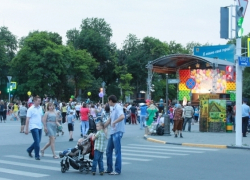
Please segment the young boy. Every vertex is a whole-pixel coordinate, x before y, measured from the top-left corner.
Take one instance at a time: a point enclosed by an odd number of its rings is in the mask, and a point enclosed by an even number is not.
[[[92,173],[94,176],[96,172],[97,162],[98,164],[100,175],[103,175],[104,173],[103,158],[103,154],[105,147],[105,134],[103,130],[104,128],[104,126],[102,122],[98,122],[96,125],[97,133],[92,135],[92,140],[95,140],[94,149],[94,157],[92,167]]]
[[[69,136],[69,141],[73,141],[73,137],[71,136],[73,136],[74,126],[74,121],[75,119],[73,115],[73,110],[70,110],[70,113],[67,117],[68,126]]]

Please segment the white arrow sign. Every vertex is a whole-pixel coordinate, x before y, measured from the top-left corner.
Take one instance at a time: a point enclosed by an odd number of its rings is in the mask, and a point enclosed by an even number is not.
[[[239,6],[243,7],[243,16],[245,16],[245,14],[247,7],[248,4],[248,0],[238,0],[239,4]]]

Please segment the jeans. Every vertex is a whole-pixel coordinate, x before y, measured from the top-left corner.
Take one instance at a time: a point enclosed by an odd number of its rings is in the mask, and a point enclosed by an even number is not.
[[[31,131],[34,142],[27,150],[27,152],[31,153],[34,149],[35,152],[35,158],[39,158],[40,156],[39,157],[40,146],[42,131],[42,129],[34,128],[36,129],[32,129]]]
[[[248,122],[249,117],[248,116],[246,117],[242,117],[242,130],[243,136],[247,136],[246,135],[247,130]]]
[[[146,115],[141,115],[140,118],[140,129],[143,129],[144,124],[145,124],[146,119]]]
[[[81,121],[82,133],[82,135],[86,135],[88,133],[89,127],[89,121]]]
[[[96,172],[97,162],[98,164],[100,174],[102,172],[104,172],[103,159],[103,152],[101,152],[98,150],[94,150],[94,157],[92,165],[92,172]]]
[[[113,153],[113,149],[115,149],[115,154],[116,158],[115,165],[115,172],[119,173],[120,175],[121,171],[122,162],[121,155],[121,139],[123,135],[123,132],[119,132],[121,131],[115,133],[109,136],[111,137],[108,140],[107,148],[106,148],[107,166],[107,170],[108,172],[112,172],[113,170],[113,159],[112,161]]]
[[[191,131],[191,125],[192,117],[188,118],[189,117],[185,117],[183,127],[183,132],[185,129],[187,121],[188,123],[188,131]]]

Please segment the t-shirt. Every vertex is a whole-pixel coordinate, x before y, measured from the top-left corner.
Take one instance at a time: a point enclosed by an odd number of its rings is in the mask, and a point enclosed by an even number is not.
[[[250,110],[249,106],[244,103],[242,105],[242,117],[248,117],[250,112]]]
[[[76,105],[75,108],[76,111],[80,111],[81,107],[81,105]]]
[[[131,112],[131,113],[135,114],[137,109],[135,109],[137,108],[133,106],[130,108]]]
[[[14,104],[14,108],[13,111],[16,112],[18,111],[18,105]]]
[[[23,116],[21,117],[26,116],[27,112],[27,108],[25,106],[21,106],[19,109],[19,116]]]
[[[119,116],[124,115],[122,106],[117,103],[116,103],[110,115],[111,121],[111,125],[112,125],[113,122],[119,118],[117,117],[121,117]],[[115,127],[114,127],[111,126],[110,130],[110,135],[111,135],[117,132],[123,132],[124,134],[125,130],[125,125],[124,121],[121,121],[117,123],[116,122]]]
[[[42,129],[43,125],[42,124],[42,118],[43,114],[42,107],[40,106],[36,107],[33,105],[28,109],[27,113],[27,117],[30,118],[29,121],[29,130],[36,129],[34,128]]]
[[[193,116],[194,112],[194,110],[192,106],[185,106],[184,109],[184,117],[191,118]]]
[[[83,121],[88,121],[88,116],[89,112],[90,112],[88,108],[83,108],[83,106],[80,110],[80,114],[82,122]]]
[[[145,105],[140,107],[141,112],[141,116],[146,116],[147,114],[147,106]]]
[[[74,118],[74,116],[71,114],[67,116],[67,122],[70,123],[74,124],[74,120],[73,122]]]

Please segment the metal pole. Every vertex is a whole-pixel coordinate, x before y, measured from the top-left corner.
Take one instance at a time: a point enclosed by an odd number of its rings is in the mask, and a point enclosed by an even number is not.
[[[238,57],[241,56],[241,38],[237,38],[236,41],[236,58],[237,56],[236,63],[236,99],[236,114],[235,118],[236,128],[236,146],[242,146],[242,68],[243,67],[239,66],[238,60]]]
[[[170,120],[168,114],[168,98],[169,100],[168,95],[168,74],[166,74],[166,111],[164,117],[164,135],[170,136]]]
[[[104,104],[104,99],[105,87],[103,85],[103,93],[102,100],[102,104]]]

